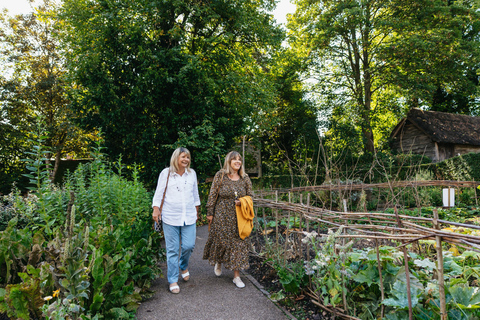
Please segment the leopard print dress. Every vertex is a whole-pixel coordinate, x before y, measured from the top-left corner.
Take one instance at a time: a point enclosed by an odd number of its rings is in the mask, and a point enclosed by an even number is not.
[[[250,246],[250,241],[248,237],[244,240],[240,239],[238,228],[235,205],[235,191],[237,194],[238,198],[249,196],[253,197],[251,181],[247,175],[235,181],[231,180],[222,169],[215,176],[210,191],[207,203],[207,216],[213,215],[214,217],[210,229],[208,238],[204,250],[203,259],[208,260],[212,267],[216,263],[221,263],[223,267],[229,270],[243,270],[249,268],[248,258],[248,254]]]

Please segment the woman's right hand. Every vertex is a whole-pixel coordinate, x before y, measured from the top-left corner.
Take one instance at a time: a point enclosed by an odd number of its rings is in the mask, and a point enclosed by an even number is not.
[[[207,220],[208,218],[209,223],[212,222],[213,216],[206,216]]]
[[[152,219],[158,223],[161,221],[161,213],[159,207],[154,206],[153,208]]]

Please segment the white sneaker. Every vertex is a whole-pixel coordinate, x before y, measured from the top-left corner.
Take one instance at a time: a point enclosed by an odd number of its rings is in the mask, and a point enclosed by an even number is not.
[[[235,285],[239,288],[244,288],[245,286],[245,285],[242,281],[240,277],[237,277],[233,279],[233,283],[235,283]]]
[[[216,263],[214,268],[214,272],[217,277],[221,276],[222,272],[221,265],[220,263]]]

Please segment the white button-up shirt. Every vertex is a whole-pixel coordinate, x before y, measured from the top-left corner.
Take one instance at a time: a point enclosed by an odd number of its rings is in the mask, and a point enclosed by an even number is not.
[[[164,203],[162,208],[161,217],[164,223],[174,226],[179,226],[196,224],[197,216],[196,206],[200,206],[200,200],[198,191],[197,178],[195,171],[193,169],[189,169],[181,176],[175,172],[170,172]],[[156,206],[160,208],[168,176],[169,168],[165,168],[159,175],[157,186],[153,199],[152,207]]]

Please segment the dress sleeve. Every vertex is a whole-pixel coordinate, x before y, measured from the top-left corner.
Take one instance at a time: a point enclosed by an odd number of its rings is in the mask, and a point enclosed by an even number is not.
[[[252,197],[253,200],[253,190],[252,183],[248,175],[245,175],[245,183],[246,191],[246,195]]]
[[[215,203],[218,198],[218,192],[219,187],[221,184],[222,174],[223,176],[222,171],[218,171],[215,176],[212,183],[208,198],[207,205],[206,203],[207,211],[207,216],[213,216],[214,214]]]

